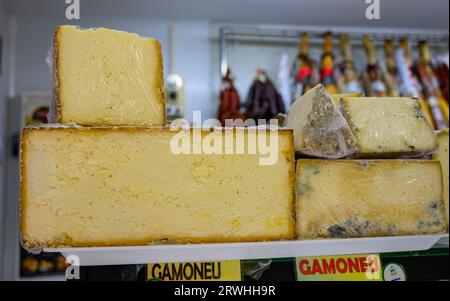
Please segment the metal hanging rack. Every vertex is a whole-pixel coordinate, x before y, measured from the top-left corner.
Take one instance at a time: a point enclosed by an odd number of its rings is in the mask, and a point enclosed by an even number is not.
[[[425,39],[431,46],[442,47],[448,49],[449,45],[449,34],[444,32],[424,31],[392,32],[388,33],[382,32],[367,32],[354,30],[342,29],[337,30],[299,29],[271,28],[272,27],[222,27],[220,30],[219,42],[220,40],[220,71],[223,78],[226,74],[229,66],[228,55],[228,45],[230,41],[238,41],[252,43],[258,43],[262,40],[266,43],[281,43],[289,45],[297,45],[302,34],[306,32],[309,36],[310,44],[323,44],[323,34],[330,30],[336,38],[334,42],[338,43],[337,37],[343,34],[349,35],[349,42],[353,45],[361,46],[364,35],[369,34],[375,46],[382,45],[387,38],[391,39],[395,42],[406,37],[413,44]]]

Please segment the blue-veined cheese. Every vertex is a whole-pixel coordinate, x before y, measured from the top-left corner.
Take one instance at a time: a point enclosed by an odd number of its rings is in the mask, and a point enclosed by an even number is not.
[[[355,156],[362,158],[371,158],[407,156],[414,156],[434,151],[438,147],[438,142],[435,134],[432,128],[422,113],[420,103],[417,99],[402,97],[343,97],[341,100],[341,109],[357,139],[360,149]]]
[[[432,160],[425,161],[413,160],[329,160],[300,159],[297,163],[297,230],[300,239],[407,235],[437,233],[445,232],[447,228],[445,220],[445,212],[443,200],[442,176],[439,162]]]
[[[293,129],[294,133],[294,143],[296,151],[306,155],[324,158],[332,158],[334,159],[349,156],[358,150],[357,141],[344,117],[330,95],[323,86],[320,84],[309,90],[292,104],[287,114],[286,127]]]
[[[446,213],[447,221],[447,225],[449,220],[449,132],[448,128],[442,130],[438,135],[439,143],[439,147],[437,152],[433,155],[433,159],[440,160],[443,175],[444,189],[444,198]]]

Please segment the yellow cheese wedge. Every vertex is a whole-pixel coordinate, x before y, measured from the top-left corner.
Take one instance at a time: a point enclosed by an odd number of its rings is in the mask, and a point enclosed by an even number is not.
[[[341,109],[358,141],[361,150],[355,156],[362,157],[385,158],[403,156],[414,156],[434,151],[438,145],[437,137],[429,124],[422,114],[420,103],[417,99],[402,97],[344,97],[341,101]]]
[[[21,231],[25,248],[70,246],[74,247],[91,246],[143,245],[160,242],[183,243],[232,242],[293,239],[295,235],[294,210],[294,191],[295,173],[292,131],[280,129],[277,140],[272,141],[268,130],[241,130],[234,133],[232,129],[211,131],[172,131],[167,128],[162,129],[129,127],[113,128],[28,128],[23,131],[21,150]],[[263,165],[260,159],[274,155],[275,160],[271,164]],[[233,145],[245,145],[243,152],[232,154]],[[208,154],[208,145],[216,145],[214,153]],[[252,149],[250,140],[261,144]],[[270,152],[260,145],[270,145]],[[181,152],[176,146],[184,145]],[[239,141],[250,141],[243,144],[238,144]]]
[[[447,224],[448,226],[449,218],[449,128],[442,130],[438,135],[439,143],[439,147],[437,153],[433,154],[433,159],[440,160],[443,175],[444,189],[444,199],[446,212]]]
[[[139,37],[138,35],[104,28],[83,30],[74,26],[64,25],[57,28],[54,38],[54,58],[56,101],[51,120],[61,123],[74,123],[82,125],[165,125],[165,107],[163,87],[163,69],[161,49],[160,43],[156,39]]]
[[[401,160],[361,160],[357,161],[345,160],[325,160],[303,159],[297,162],[297,229],[299,239],[355,237],[388,236],[441,233],[446,231],[445,212],[443,200],[442,178],[439,161]]]

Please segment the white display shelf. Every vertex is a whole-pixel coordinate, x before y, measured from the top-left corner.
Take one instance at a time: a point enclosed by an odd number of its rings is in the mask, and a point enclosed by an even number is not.
[[[379,253],[428,250],[437,243],[448,245],[448,234],[440,234],[438,235],[398,236],[388,237],[308,240],[296,241],[281,241],[246,243],[191,244],[187,245],[157,245],[130,247],[69,248],[44,249],[43,252],[60,252],[66,257],[70,255],[76,255],[79,259],[81,266],[154,263],[169,262],[183,262],[243,259],[253,259],[333,255]]]
[[[64,256],[75,255],[79,258],[80,266],[135,264],[172,262],[182,262],[228,260],[275,258],[334,255],[378,253],[427,250],[439,243],[448,244],[448,234],[434,235],[384,237],[366,238],[310,240],[245,243],[225,243],[177,245],[173,244],[125,247],[100,247],[44,249],[43,252],[61,252]]]

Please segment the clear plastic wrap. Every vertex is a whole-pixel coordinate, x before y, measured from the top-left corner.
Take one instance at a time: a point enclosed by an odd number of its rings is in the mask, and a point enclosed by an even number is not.
[[[417,99],[402,97],[345,97],[341,99],[341,109],[358,141],[361,150],[353,155],[357,158],[413,158],[422,157],[430,154],[437,149],[438,143],[436,136],[432,128],[423,115],[421,108],[420,103]]]
[[[323,158],[336,159],[350,156],[359,150],[357,141],[348,124],[336,104],[323,86],[319,84],[307,92],[301,97],[294,102],[288,112],[285,126],[294,130],[294,140],[295,150],[300,153],[305,155]]]
[[[262,277],[263,273],[271,267],[272,259],[261,259],[257,260],[247,260],[241,261],[241,267],[243,276],[249,277],[255,280],[259,280]]]
[[[295,239],[294,197],[294,184],[295,180],[292,130],[277,130],[277,141],[270,141],[269,130],[245,129],[223,129],[215,130],[197,129],[172,131],[168,128],[122,127],[79,127],[46,125],[42,127],[30,127],[23,130],[21,149],[21,230],[24,248],[43,248],[97,246],[142,245],[168,243],[203,243],[284,240]],[[273,165],[260,165],[259,158],[266,155],[262,143],[274,145],[267,150],[274,151],[277,159]],[[246,142],[243,154],[228,148],[230,140]],[[177,148],[171,148],[192,140],[191,153],[177,153]],[[219,138],[224,144],[219,148],[212,148],[220,153],[205,154],[210,151],[207,143],[217,142]],[[254,155],[250,150],[251,141],[257,142]]]
[[[332,238],[390,236],[443,233],[447,230],[443,197],[442,180],[439,162],[430,160],[320,160],[302,159],[297,162],[297,227],[299,239]]]
[[[52,95],[48,113],[47,116],[47,122],[52,123],[58,122],[57,121],[57,111],[56,96],[57,92],[56,91],[56,79],[57,79],[55,66],[54,61],[55,60],[54,49],[53,45],[51,45],[47,53],[46,62],[49,68],[51,76],[52,90]]]
[[[433,154],[433,159],[441,161],[440,162],[443,175],[444,189],[444,200],[446,215],[447,227],[449,223],[449,129],[447,128],[438,132],[439,147],[437,152]]]
[[[157,40],[152,38],[142,38],[135,34],[102,28],[94,29],[81,29],[75,26],[63,25],[56,29],[52,48],[48,54],[47,61],[53,76],[53,85],[54,97],[49,114],[49,122],[74,123],[86,126],[143,126],[154,125],[161,126],[166,124],[163,68],[161,46]]]

